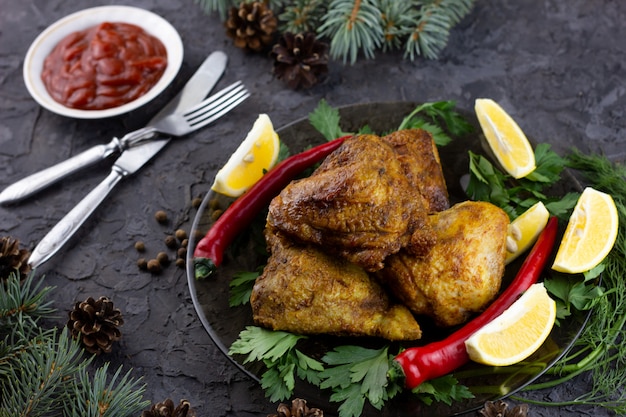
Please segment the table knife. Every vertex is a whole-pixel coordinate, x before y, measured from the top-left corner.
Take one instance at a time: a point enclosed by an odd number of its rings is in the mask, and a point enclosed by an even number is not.
[[[33,250],[27,263],[33,268],[38,267],[49,259],[66,243],[121,179],[136,172],[165,146],[171,139],[167,138],[149,141],[137,146],[124,150],[114,163],[110,174],[80,202],[62,219],[56,224]],[[195,104],[204,98],[217,82],[223,72],[226,63],[225,56],[220,62],[224,64],[215,71],[209,71],[206,65],[207,59],[190,79],[182,90],[166,107],[169,111],[162,110],[155,117],[163,117],[172,112],[184,110],[186,106]]]
[[[107,158],[116,153],[122,152],[129,147],[125,139],[131,136],[127,135],[120,139],[115,137],[109,143],[95,146],[64,161],[22,179],[8,187],[0,193],[0,204],[12,203],[23,199],[90,165]],[[152,118],[148,125],[156,123],[169,115],[189,108],[203,100],[222,75],[227,63],[227,57],[224,52],[216,51],[209,55],[179,93]],[[155,134],[152,133],[140,139],[148,139]],[[138,140],[135,134],[134,140]]]

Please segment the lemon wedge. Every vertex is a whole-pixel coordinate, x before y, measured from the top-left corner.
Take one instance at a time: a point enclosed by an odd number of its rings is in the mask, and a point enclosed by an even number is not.
[[[237,197],[241,195],[259,180],[277,162],[280,145],[278,134],[274,130],[272,122],[267,114],[260,114],[244,140],[232,155],[222,169],[218,171],[212,189],[217,192],[232,197]]]
[[[537,202],[523,213],[511,222],[508,228],[508,232],[506,244],[507,249],[505,261],[506,265],[511,262],[527,250],[534,244],[542,230],[545,228],[550,216],[549,212],[542,202]]]
[[[581,273],[589,270],[598,265],[607,255],[613,247],[618,233],[619,222],[617,209],[613,198],[608,194],[596,190],[588,186],[583,191],[571,215],[552,267],[555,270],[568,273]]]
[[[469,356],[473,361],[487,365],[496,366],[505,366],[517,363],[527,358],[538,349],[548,337],[554,325],[556,317],[556,303],[548,294],[542,282],[533,285],[505,311],[466,340],[465,345]]]
[[[489,145],[493,153],[501,166],[507,173],[515,178],[521,178],[531,173],[536,167],[534,152],[530,143],[521,129],[513,119],[501,106],[491,99],[481,98],[475,100],[475,111],[482,130]]]

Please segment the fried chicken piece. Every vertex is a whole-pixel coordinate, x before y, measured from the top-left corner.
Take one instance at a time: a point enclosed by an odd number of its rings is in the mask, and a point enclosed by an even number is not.
[[[266,328],[304,334],[327,334],[351,336],[367,336],[380,337],[390,340],[414,340],[421,338],[421,330],[411,312],[403,305],[391,303],[384,289],[361,268],[343,259],[331,256],[311,245],[300,246],[293,243],[276,231],[266,230],[266,236],[271,254],[263,273],[256,282],[250,299],[255,323]]]
[[[424,253],[433,245],[432,234],[426,227],[427,215],[423,200],[417,190],[411,186],[392,146],[376,135],[360,135],[346,140],[337,150],[327,157],[317,170],[310,177],[292,182],[270,203],[267,223],[299,241],[320,245],[328,252],[344,257],[370,271],[382,269],[384,258],[404,247],[415,253]]]
[[[429,216],[429,222],[436,235],[437,242],[425,256],[415,256],[403,251],[388,258],[385,267],[378,275],[382,282],[410,309],[415,313],[431,316],[438,325],[451,326],[465,322],[474,313],[482,311],[498,293],[505,266],[506,240],[509,218],[503,210],[489,203],[468,201],[457,204],[445,211]]]
[[[381,138],[391,144],[396,152],[410,184],[418,190],[426,203],[426,210],[430,213],[438,212],[449,208],[449,197],[437,147],[432,136],[428,131],[421,129],[408,129],[394,132]]]

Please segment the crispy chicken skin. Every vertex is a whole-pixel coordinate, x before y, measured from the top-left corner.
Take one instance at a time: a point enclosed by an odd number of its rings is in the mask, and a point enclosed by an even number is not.
[[[405,247],[414,253],[425,253],[432,244],[432,233],[426,229],[427,212],[420,194],[409,182],[395,150],[389,143],[374,135],[360,135],[346,140],[341,147],[331,154],[310,177],[290,183],[269,205],[268,223],[298,241],[321,245],[325,251],[344,257],[370,271],[381,270],[385,258]]]
[[[438,212],[449,208],[449,198],[437,147],[430,133],[422,129],[399,130],[381,138],[391,144],[396,152],[410,184],[418,190],[426,203],[426,210],[430,213]]]
[[[383,288],[361,268],[343,259],[331,256],[310,245],[300,246],[271,229],[265,232],[271,254],[264,272],[256,281],[251,297],[254,323],[275,330],[280,330],[303,334],[324,334],[381,337],[390,340],[413,340],[421,338],[421,330],[412,314],[405,306],[391,303]]]
[[[510,220],[504,211],[490,203],[466,201],[455,205],[448,210],[429,216],[429,221],[438,241],[425,256],[415,256],[403,251],[388,258],[384,269],[378,273],[380,279],[413,313],[431,316],[438,325],[451,326],[465,322],[473,313],[482,311],[495,296],[499,290],[504,269],[507,229]]]

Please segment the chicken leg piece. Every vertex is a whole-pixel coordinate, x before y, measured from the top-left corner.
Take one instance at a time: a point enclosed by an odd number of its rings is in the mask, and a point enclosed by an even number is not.
[[[411,312],[403,305],[391,303],[383,288],[361,268],[343,259],[331,256],[311,245],[298,246],[273,230],[266,230],[266,236],[271,254],[263,273],[255,283],[251,297],[254,323],[267,328],[302,334],[327,334],[349,336],[365,336],[380,337],[390,340],[413,340],[421,338],[421,330]]]
[[[291,182],[271,203],[267,220],[269,224],[298,241],[322,246],[324,251],[344,257],[370,271],[382,269],[384,258],[406,246],[415,253],[425,252],[432,244],[432,233],[426,228],[427,214],[421,194],[409,182],[395,151],[391,145],[375,135],[360,135],[346,140],[336,151],[329,155],[310,177]]]
[[[451,326],[463,323],[474,313],[482,311],[497,294],[500,287],[505,265],[507,227],[510,220],[503,210],[489,203],[465,201],[445,211],[429,216],[429,222],[436,236],[436,243],[425,256],[415,256],[403,251],[386,259],[386,267],[377,274],[382,282],[390,288],[391,292],[415,313],[431,316],[438,325]]]

